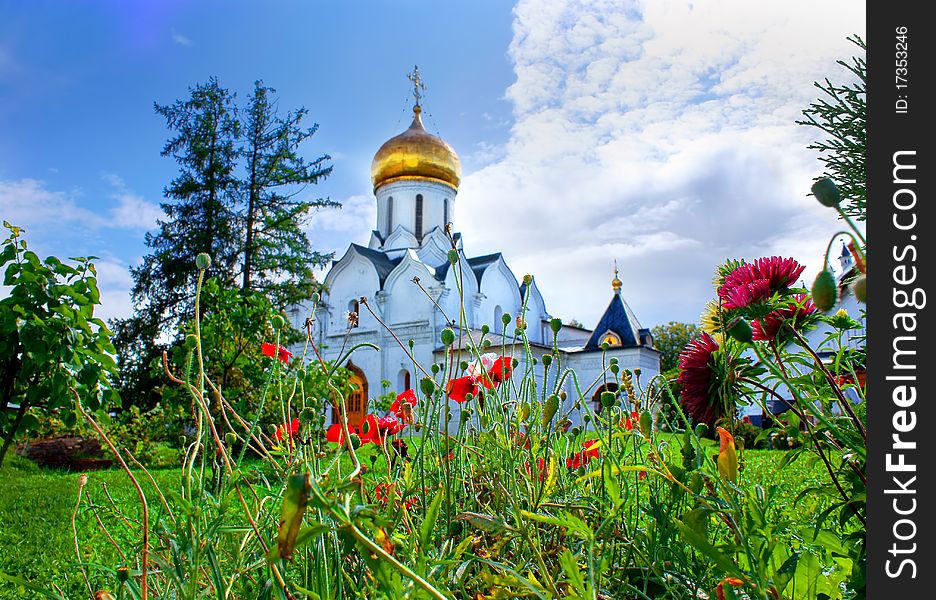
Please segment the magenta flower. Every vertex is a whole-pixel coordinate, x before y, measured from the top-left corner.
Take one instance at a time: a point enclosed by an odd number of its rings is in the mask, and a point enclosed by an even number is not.
[[[773,341],[777,336],[784,322],[788,322],[795,327],[802,326],[805,319],[818,311],[812,300],[803,294],[793,296],[792,301],[785,307],[774,310],[761,319],[752,321],[753,339],[761,341]]]
[[[712,367],[712,354],[720,348],[712,336],[703,331],[700,336],[690,341],[680,354],[678,366],[679,370],[678,383],[681,388],[680,395],[681,403],[688,414],[697,422],[703,422],[711,427],[722,414],[722,408],[721,403],[712,399],[712,390],[715,377]]]
[[[797,279],[805,267],[793,259],[775,256],[760,258],[753,262],[740,265],[727,275],[717,292],[722,302],[722,307],[727,310],[746,307],[767,299],[773,293],[787,287]]]

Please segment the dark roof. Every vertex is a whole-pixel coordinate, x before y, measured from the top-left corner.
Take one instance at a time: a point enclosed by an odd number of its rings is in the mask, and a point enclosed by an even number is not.
[[[641,327],[634,314],[624,301],[619,293],[614,293],[608,306],[582,350],[599,350],[602,336],[609,331],[615,333],[621,340],[621,347],[628,348],[641,346],[640,333]]]
[[[488,267],[502,257],[502,253],[496,253],[466,259],[469,265],[475,274],[478,285],[480,286],[483,274]]]
[[[378,274],[381,289],[383,289],[384,282],[392,271],[400,263],[401,258],[392,259],[388,258],[386,254],[357,244],[352,243],[351,246],[358,253],[372,262]]]

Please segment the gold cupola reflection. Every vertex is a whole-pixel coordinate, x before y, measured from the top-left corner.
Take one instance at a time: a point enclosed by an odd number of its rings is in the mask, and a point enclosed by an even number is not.
[[[379,149],[373,159],[371,167],[371,176],[375,191],[385,184],[408,179],[424,179],[443,183],[457,190],[461,175],[460,159],[450,145],[440,138],[426,131],[421,120],[421,106],[417,104],[413,107],[414,117],[412,123],[406,131],[386,141]]]

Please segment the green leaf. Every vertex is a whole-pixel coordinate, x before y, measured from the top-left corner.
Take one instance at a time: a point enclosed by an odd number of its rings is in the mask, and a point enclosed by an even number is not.
[[[740,578],[743,574],[733,560],[727,555],[708,542],[707,538],[698,534],[697,532],[686,524],[679,520],[674,520],[674,523],[685,541],[713,561],[718,568],[723,572]]]
[[[432,542],[432,536],[434,528],[445,493],[444,488],[440,488],[428,508],[425,517],[420,529],[419,540],[420,545],[419,552],[423,554]]]

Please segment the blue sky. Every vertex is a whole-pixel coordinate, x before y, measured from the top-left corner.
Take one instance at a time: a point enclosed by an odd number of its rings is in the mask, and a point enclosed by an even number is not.
[[[461,156],[464,174],[454,217],[470,255],[503,250],[516,275],[533,272],[553,314],[593,325],[608,302],[612,260],[620,264],[625,295],[645,327],[670,320],[694,321],[709,296],[712,269],[727,256],[792,255],[815,268],[835,222],[804,195],[821,166],[805,147],[816,134],[791,123],[817,94],[812,82],[825,76],[848,78],[834,60],[856,53],[844,37],[864,33],[864,2],[563,2],[548,0],[448,2],[53,2],[0,0],[0,216],[26,228],[28,241],[41,254],[98,256],[106,317],[129,312],[127,267],[146,254],[142,236],[155,224],[163,188],[177,173],[173,161],[158,154],[169,133],[152,107],[186,97],[189,87],[214,75],[243,99],[257,78],[277,89],[283,110],[305,106],[320,129],[306,148],[309,157],[332,154],[335,174],[310,192],[345,203],[343,210],[315,214],[309,232],[318,249],[343,252],[349,242],[365,243],[375,223],[368,164],[380,143],[408,126],[411,102],[405,74],[417,63],[429,86],[425,101],[427,127],[447,140]]]

